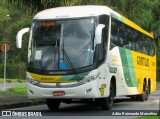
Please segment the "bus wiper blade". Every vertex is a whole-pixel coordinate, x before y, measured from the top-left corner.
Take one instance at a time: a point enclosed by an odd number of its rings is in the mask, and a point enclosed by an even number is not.
[[[70,59],[68,55],[64,49],[64,47],[62,50],[64,55],[65,55],[66,58],[71,67],[71,68],[76,74],[75,68],[74,70],[74,66]]]

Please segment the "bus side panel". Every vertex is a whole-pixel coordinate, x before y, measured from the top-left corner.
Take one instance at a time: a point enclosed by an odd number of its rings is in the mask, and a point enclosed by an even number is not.
[[[112,70],[113,72],[110,72],[110,74],[108,78],[110,78],[115,75],[116,79],[117,96],[122,95],[133,95],[140,94],[142,93],[144,80],[146,80],[146,84],[148,85],[149,79],[151,84],[150,91],[151,93],[155,91],[156,89],[156,56],[151,56],[140,53],[126,49],[119,47],[114,47],[108,54],[107,61],[108,59],[107,64],[108,62],[109,66],[108,68]],[[113,71],[115,71],[116,68],[116,72]]]
[[[156,89],[156,56],[151,56],[147,55],[132,51],[132,58],[134,63],[135,71],[137,79],[138,85],[138,89],[139,93],[142,93],[143,85],[145,79],[146,81],[147,86],[150,79],[151,85],[151,93],[155,91]]]
[[[108,54],[107,60],[108,64],[108,67],[110,72],[110,76],[107,78],[112,78],[110,77],[115,76],[116,80],[116,96],[125,95],[133,95],[138,94],[137,85],[136,77],[133,65],[132,55],[131,51],[119,48],[120,47],[114,47]],[[116,73],[115,71],[116,69]]]
[[[153,57],[148,55],[142,54],[137,52],[122,48],[119,48],[120,53],[123,67],[124,75],[126,83],[129,88],[132,87],[137,87],[139,95],[140,94],[141,94],[143,90],[144,79],[146,82],[147,86],[150,78],[151,86],[151,92],[155,91],[156,90],[155,86],[156,88],[156,65],[155,67],[156,62],[156,58],[155,56]]]

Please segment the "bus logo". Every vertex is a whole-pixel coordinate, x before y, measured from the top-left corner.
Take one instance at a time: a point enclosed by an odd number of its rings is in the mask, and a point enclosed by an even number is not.
[[[104,89],[106,88],[106,84],[102,84],[101,87],[102,88],[99,88],[101,95],[102,96],[104,96]]]
[[[58,87],[61,87],[61,83],[56,83],[57,88]]]

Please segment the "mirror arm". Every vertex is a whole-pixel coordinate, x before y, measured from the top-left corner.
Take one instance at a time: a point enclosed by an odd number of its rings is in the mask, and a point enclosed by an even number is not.
[[[95,34],[95,42],[96,44],[100,44],[102,41],[101,42],[102,38],[102,29],[106,26],[103,24],[99,24],[96,29]]]
[[[24,33],[29,32],[29,28],[25,28],[21,30],[17,33],[16,40],[16,44],[17,48],[21,48],[22,46],[22,37]]]

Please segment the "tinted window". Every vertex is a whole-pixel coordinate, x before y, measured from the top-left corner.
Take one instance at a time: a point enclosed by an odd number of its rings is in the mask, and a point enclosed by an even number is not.
[[[121,41],[119,37],[119,22],[118,21],[113,19],[111,23],[111,37],[110,35],[111,39],[110,49],[114,48],[116,46],[120,46],[121,45]]]
[[[128,49],[134,50],[138,52],[142,52],[141,53],[153,56],[155,53],[155,41],[151,38],[136,30],[128,26],[113,18],[112,17],[111,28],[111,38],[110,36],[111,41],[110,45],[110,49],[114,48],[116,46],[122,47]]]

